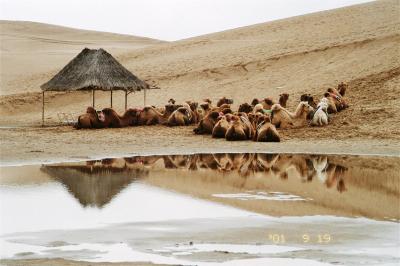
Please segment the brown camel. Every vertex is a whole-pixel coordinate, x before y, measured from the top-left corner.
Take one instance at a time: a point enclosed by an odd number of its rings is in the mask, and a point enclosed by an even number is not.
[[[195,134],[212,134],[212,131],[215,125],[220,114],[221,113],[217,112],[211,111],[213,112],[209,112],[203,119],[201,119],[197,127],[193,130]]]
[[[328,92],[332,95],[331,96],[335,97],[339,103],[339,105],[337,107],[337,111],[340,111],[344,109],[348,108],[348,106],[347,102],[343,97],[343,96],[339,91],[334,88],[328,88],[327,91]],[[342,92],[345,94],[346,89],[345,88],[341,88]]]
[[[219,107],[224,104],[233,104],[233,99],[229,99],[225,97],[222,97],[222,98],[218,100],[217,105],[217,107]]]
[[[139,110],[137,116],[137,124],[140,125],[151,125],[162,124],[166,123],[168,117],[164,116],[164,114],[159,112],[157,109],[151,106],[147,106],[142,109],[144,110]],[[166,114],[166,109],[165,112]]]
[[[275,103],[272,98],[268,97],[266,98],[265,98],[260,102],[263,106],[263,109],[267,110],[271,110],[272,107]]]
[[[276,129],[276,128],[271,122],[269,116],[265,115],[263,115],[257,117],[257,125],[253,139],[254,140],[258,142],[280,142],[280,138],[279,134]]]
[[[279,103],[282,107],[286,108],[288,99],[289,99],[289,94],[287,93],[283,93],[279,95]]]
[[[251,106],[251,105],[247,103],[244,103],[240,105],[238,111],[239,112],[249,113],[252,112],[253,108],[253,106]]]
[[[85,114],[79,116],[77,123],[73,126],[77,129],[88,128],[103,128],[105,127],[104,122],[104,117],[103,113],[99,112],[98,112],[92,107],[88,107]]]
[[[324,97],[328,100],[326,101],[328,104],[328,109],[327,107],[328,114],[335,113],[336,113],[341,110],[342,110],[342,104],[339,97],[335,94],[334,93],[326,92],[324,95]]]
[[[116,128],[137,125],[137,114],[138,110],[136,109],[130,109],[126,110],[124,114],[121,116],[116,113],[113,109],[109,108],[105,108],[101,111],[104,115],[104,122],[105,127]]]
[[[254,134],[254,130],[248,118],[247,114],[243,113],[238,114],[240,115],[236,115],[232,116],[230,125],[226,133],[225,137],[227,141],[245,140],[252,139],[252,138]]]
[[[188,107],[187,103],[185,107],[181,107],[174,111],[168,119],[167,124],[169,126],[185,126],[190,124],[192,120],[192,112],[189,106]]]
[[[215,138],[224,138],[227,130],[228,130],[230,123],[231,119],[233,115],[229,114],[227,114],[218,117],[217,122],[214,127],[212,133],[212,137]]]
[[[304,125],[306,122],[308,113],[314,109],[306,102],[300,102],[294,113],[291,112],[286,109],[279,104],[275,104],[272,108],[271,119],[272,124],[273,124],[278,128],[288,128],[294,126],[295,122],[297,124]]]

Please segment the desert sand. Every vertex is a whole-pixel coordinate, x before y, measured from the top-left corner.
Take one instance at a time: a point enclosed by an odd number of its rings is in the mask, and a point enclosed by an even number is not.
[[[400,50],[399,45],[400,37],[399,2],[395,0],[375,2],[295,17],[172,42],[105,33],[84,31],[28,22],[1,21],[1,95],[0,118],[1,160],[2,164],[34,163],[139,154],[180,153],[224,151],[253,151],[372,154],[400,156],[400,144],[399,114]],[[109,51],[126,67],[140,78],[156,83],[161,89],[148,91],[146,104],[163,106],[171,96],[179,102],[186,100],[201,100],[207,97],[214,101],[222,96],[233,97],[235,107],[256,97],[276,97],[283,92],[289,93],[289,109],[294,109],[302,93],[310,93],[320,98],[327,87],[346,81],[350,86],[347,95],[350,104],[350,108],[334,116],[331,124],[323,128],[303,128],[281,131],[283,141],[278,144],[265,144],[248,142],[230,143],[192,134],[193,127],[177,128],[167,128],[159,126],[96,130],[76,130],[68,126],[52,126],[41,128],[41,102],[40,85],[47,81],[75,56],[84,47],[102,47]],[[84,112],[91,103],[91,95],[87,92],[49,93],[46,97],[46,123],[51,126],[58,122],[57,112],[71,112],[75,117]],[[109,107],[109,94],[98,92],[96,96],[96,109]],[[143,92],[138,92],[129,96],[129,107],[143,106]],[[123,94],[114,95],[114,106],[119,111],[124,111]]]

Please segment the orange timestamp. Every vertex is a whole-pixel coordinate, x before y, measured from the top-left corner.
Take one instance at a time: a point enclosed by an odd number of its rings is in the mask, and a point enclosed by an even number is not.
[[[305,233],[295,238],[305,243],[312,243],[327,244],[331,242],[332,241],[332,237],[331,235],[327,233],[317,234],[311,234]],[[275,244],[279,244],[286,243],[287,239],[287,237],[283,234],[268,234],[268,240],[269,240]],[[290,240],[294,240],[292,235]]]

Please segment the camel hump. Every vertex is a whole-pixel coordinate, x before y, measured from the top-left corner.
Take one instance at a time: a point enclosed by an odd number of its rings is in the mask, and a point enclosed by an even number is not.
[[[265,140],[263,141],[270,142],[280,142],[280,139],[279,134],[278,136],[276,132],[272,127],[268,127],[265,133]]]

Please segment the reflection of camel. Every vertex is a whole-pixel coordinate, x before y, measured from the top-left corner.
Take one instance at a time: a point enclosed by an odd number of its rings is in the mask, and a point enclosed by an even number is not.
[[[136,179],[144,177],[148,172],[147,170],[137,167],[130,167],[126,164],[123,164],[116,159],[105,159],[100,162],[98,161],[90,161],[85,165],[43,165],[41,168],[42,171],[48,174],[54,179],[62,183],[75,198],[79,201],[82,206],[91,206],[102,207],[111,201],[112,198]]]
[[[137,163],[147,161],[146,165],[150,165],[161,159],[163,160],[165,169],[179,169],[193,171],[199,171],[203,169],[215,170],[223,173],[236,172],[239,176],[246,177],[260,173],[259,177],[270,177],[285,180],[289,178],[290,172],[294,172],[296,177],[297,175],[302,182],[310,182],[315,179],[320,180],[328,189],[336,185],[337,190],[341,192],[346,191],[344,180],[344,176],[348,168],[336,164],[330,163],[327,156],[311,155],[270,154],[232,153],[218,153],[216,154],[173,155],[155,156],[143,156],[139,157],[125,158],[126,161]]]

